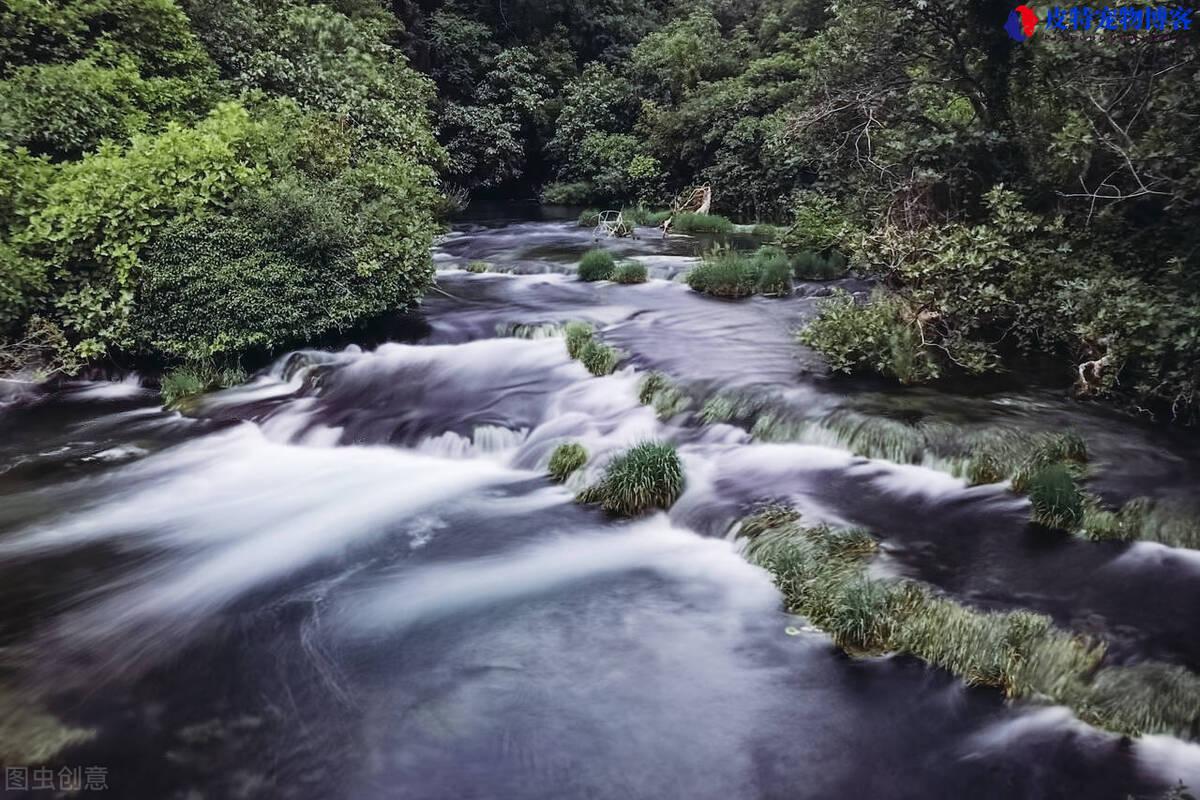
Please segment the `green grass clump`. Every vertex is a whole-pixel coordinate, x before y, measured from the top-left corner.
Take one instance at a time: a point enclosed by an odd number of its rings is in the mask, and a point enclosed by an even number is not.
[[[175,368],[162,376],[160,383],[160,394],[166,407],[177,408],[185,404],[190,399],[213,390],[235,386],[245,382],[247,375],[239,368],[221,368],[209,363],[197,362]]]
[[[760,262],[757,288],[759,294],[778,297],[790,295],[792,291],[791,271],[785,259]]]
[[[642,205],[621,208],[621,213],[623,220],[630,224],[638,226],[658,226],[671,215],[671,211],[654,211]]]
[[[752,235],[763,238],[772,239],[776,238],[779,232],[776,226],[766,223],[760,223],[754,225],[751,231]]]
[[[1028,480],[1028,493],[1033,507],[1035,519],[1046,526],[1071,531],[1084,520],[1084,496],[1076,484],[1073,473],[1065,464],[1055,463],[1044,467],[1031,474]]]
[[[594,339],[594,330],[592,326],[586,323],[577,321],[568,323],[564,329],[564,333],[568,355],[572,358],[577,359],[581,358],[584,348]]]
[[[791,264],[794,276],[798,279],[805,280],[829,280],[844,277],[847,271],[847,259],[839,252],[834,250],[827,255],[812,251],[802,251],[791,256]]]
[[[639,401],[646,405],[651,405],[660,419],[668,419],[684,411],[691,403],[690,398],[677,386],[661,373],[657,372],[651,372],[643,379],[639,387]]]
[[[1135,735],[1148,734],[1167,734],[1193,740],[1200,738],[1200,676],[1181,666],[1149,662],[1130,666],[1110,667],[1100,670],[1082,703],[1080,717],[1098,726]]]
[[[682,212],[672,216],[672,229],[682,232],[719,234],[730,233],[734,227],[732,222],[723,216],[711,214],[701,214],[690,212]]]
[[[781,248],[765,245],[752,253],[734,251],[728,248],[717,248],[705,256],[701,264],[688,273],[685,280],[693,290],[717,296],[734,298],[749,296],[756,293],[772,296],[788,296],[792,291],[791,272],[787,255]]]
[[[621,284],[636,284],[645,283],[648,277],[647,270],[644,264],[633,261],[626,261],[616,266],[612,273],[612,280]]]
[[[597,209],[589,208],[580,213],[577,223],[579,227],[594,228],[598,225],[601,211]]]
[[[682,464],[673,445],[661,442],[643,442],[630,449],[609,463],[600,482],[581,493],[578,498],[580,502],[599,503],[607,512],[628,516],[634,516],[655,508],[668,509],[683,491],[684,479]]]
[[[615,266],[613,256],[608,251],[601,249],[593,249],[584,254],[578,267],[578,276],[585,281],[607,280],[611,278]]]
[[[466,271],[473,273],[483,273],[488,272],[490,267],[488,263],[484,261],[471,261],[466,267]]]
[[[563,482],[574,472],[585,464],[587,460],[587,451],[582,445],[573,442],[559,445],[552,453],[548,466],[548,471],[552,478],[559,482]]]
[[[619,350],[593,339],[585,345],[579,359],[587,369],[595,376],[604,376],[612,374],[616,369],[620,361],[621,355]]]

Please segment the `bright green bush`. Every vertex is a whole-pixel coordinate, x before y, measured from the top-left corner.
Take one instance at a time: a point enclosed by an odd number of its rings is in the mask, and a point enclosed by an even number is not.
[[[615,282],[622,284],[637,284],[647,282],[647,269],[643,263],[632,261],[626,261],[616,265],[611,277]]]
[[[720,234],[733,232],[733,223],[725,217],[713,214],[700,214],[689,212],[682,212],[672,216],[672,230],[677,232]]]
[[[548,467],[549,473],[553,479],[559,482],[564,482],[574,472],[583,466],[587,460],[587,450],[579,443],[572,442],[562,444],[555,448],[551,456]]]
[[[578,267],[578,275],[581,280],[588,281],[609,280],[612,276],[615,265],[614,259],[611,253],[603,249],[593,249],[584,254]]]
[[[872,372],[896,378],[903,383],[918,383],[934,379],[941,374],[941,365],[931,352],[922,345],[919,334],[906,306],[901,300],[883,290],[876,290],[869,303],[859,304],[849,293],[839,292],[821,303],[819,316],[799,334],[800,342],[823,353],[831,369],[842,372]]]
[[[684,485],[683,467],[673,445],[661,442],[643,442],[625,452],[609,463],[600,482],[579,495],[581,502],[598,503],[608,512],[632,517],[654,508],[668,509],[682,492]]]

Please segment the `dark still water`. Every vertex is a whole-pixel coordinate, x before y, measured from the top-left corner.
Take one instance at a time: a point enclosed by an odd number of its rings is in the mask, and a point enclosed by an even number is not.
[[[722,302],[699,296],[672,280],[694,265],[701,242],[649,232],[608,246],[647,265],[654,280],[638,286],[581,283],[570,273],[592,236],[566,221],[464,223],[437,248],[438,288],[391,343],[289,354],[245,386],[207,396],[186,416],[164,411],[134,375],[122,383],[81,383],[52,388],[12,384],[0,388],[0,760],[7,766],[53,765],[103,768],[110,796],[126,798],[862,798],[1155,798],[1180,782],[1200,788],[1200,746],[1164,736],[1127,740],[1084,726],[1062,708],[1012,702],[907,658],[851,659],[782,606],[769,575],[746,561],[727,533],[738,518],[762,502],[790,502],[813,520],[868,526],[885,544],[879,569],[920,579],[982,608],[1034,608],[1069,628],[1106,639],[1112,662],[1163,660],[1200,670],[1200,556],[1157,545],[1092,544],[1031,529],[1027,502],[999,486],[969,487],[931,462],[857,458],[818,425],[792,443],[764,443],[734,424],[702,424],[694,407],[665,421],[637,401],[638,383],[649,369],[666,371],[697,398],[729,393],[764,397],[794,421],[821,422],[853,411],[958,426],[1081,431],[1094,454],[1094,490],[1116,499],[1146,494],[1182,502],[1194,499],[1200,456],[1194,441],[1036,388],[968,394],[893,392],[836,381],[791,337],[829,287],[802,285],[794,298]],[[620,522],[572,499],[614,453],[649,437],[678,443],[688,488],[670,513]],[[561,324],[586,319],[627,357],[616,374],[596,379],[565,353]],[[564,488],[545,478],[550,451],[565,440],[579,440],[591,455],[588,470]],[[484,259],[503,272],[470,274],[459,267]]]

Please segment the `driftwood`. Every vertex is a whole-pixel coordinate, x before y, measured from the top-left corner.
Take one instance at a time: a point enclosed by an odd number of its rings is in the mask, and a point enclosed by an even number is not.
[[[688,192],[684,192],[677,196],[672,204],[671,215],[660,226],[663,231],[664,238],[669,235],[674,216],[680,213],[688,212],[700,214],[708,214],[711,208],[713,193],[711,185],[707,183]]]

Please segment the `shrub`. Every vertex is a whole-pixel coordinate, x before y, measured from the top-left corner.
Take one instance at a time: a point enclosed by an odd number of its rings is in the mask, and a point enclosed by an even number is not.
[[[646,266],[638,262],[630,261],[626,261],[616,266],[612,274],[612,280],[618,283],[625,284],[639,284],[647,281],[647,271]]]
[[[799,341],[823,354],[832,370],[846,373],[871,372],[893,377],[906,384],[923,382],[937,378],[941,373],[941,364],[922,343],[908,309],[902,300],[884,290],[877,290],[867,304],[858,304],[850,294],[840,291],[821,303],[819,316],[799,334]]]
[[[712,214],[700,214],[689,212],[676,213],[672,218],[672,230],[691,233],[723,234],[732,232],[734,227],[732,222],[724,217]]]
[[[160,384],[160,394],[167,408],[179,408],[189,399],[215,389],[231,387],[245,382],[246,374],[238,368],[220,368],[209,362],[194,362],[174,369],[163,375]]]
[[[562,444],[555,448],[551,456],[548,467],[549,474],[558,482],[563,482],[574,472],[585,464],[587,460],[587,451],[582,445],[573,442]]]
[[[1073,474],[1066,465],[1056,463],[1041,468],[1030,476],[1028,484],[1028,492],[1034,511],[1035,519],[1049,527],[1072,530],[1083,521],[1084,497],[1076,485]]]
[[[666,219],[671,216],[671,212],[667,211],[652,211],[648,208],[641,205],[622,208],[621,213],[624,220],[633,225],[640,226],[658,226]]]
[[[760,223],[754,225],[751,231],[752,235],[767,239],[773,239],[778,236],[779,231],[776,226],[766,223]]]
[[[541,202],[550,205],[582,205],[593,199],[595,195],[595,187],[589,182],[556,182],[545,185],[541,194]]]
[[[843,277],[847,270],[847,263],[845,257],[835,250],[828,255],[810,251],[803,251],[792,256],[791,261],[795,277],[804,280],[829,280]]]
[[[791,270],[785,257],[762,260],[758,262],[758,279],[756,289],[761,294],[769,296],[783,296],[790,295],[792,291]]]
[[[471,261],[466,267],[466,271],[473,273],[484,273],[489,271],[489,263],[482,261]]]
[[[599,502],[606,511],[627,516],[637,515],[653,508],[668,509],[683,491],[684,477],[682,465],[673,445],[660,442],[643,442],[609,462],[601,482],[580,494],[580,502]]]
[[[577,223],[579,227],[594,228],[598,225],[601,210],[589,208],[580,213]]]
[[[605,249],[593,249],[584,254],[578,267],[578,276],[585,281],[607,280],[611,278],[615,266],[613,256]]]

